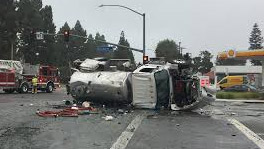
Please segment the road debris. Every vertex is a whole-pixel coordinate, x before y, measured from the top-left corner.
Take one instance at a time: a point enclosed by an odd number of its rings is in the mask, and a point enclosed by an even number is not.
[[[95,143],[92,144],[95,146],[102,146],[100,144],[95,142]]]
[[[85,107],[90,107],[91,105],[91,103],[86,101],[82,103],[82,106]]]
[[[227,125],[234,125],[232,123],[228,122]]]
[[[131,127],[133,128],[128,129],[128,131],[133,132],[135,131],[135,127]]]
[[[147,119],[156,119],[159,118],[155,115],[157,114],[151,114],[153,115],[147,115]]]
[[[71,101],[67,100],[63,100],[65,103],[65,105],[72,105]]]
[[[118,113],[120,114],[124,114],[126,112],[122,109],[118,109]]]
[[[232,112],[231,115],[235,115],[237,114]]]
[[[246,116],[254,116],[255,117],[262,116],[262,114],[260,113],[248,113],[250,114],[246,114]]]
[[[90,114],[97,113],[97,110],[95,108],[91,107],[80,107],[74,106],[72,107],[66,108],[62,110],[58,111],[42,111],[42,112],[38,110],[36,113],[38,116],[45,117],[78,117],[80,115],[86,115]]]
[[[111,121],[115,118],[113,116],[109,116],[109,115],[101,118],[105,119],[107,121]]]

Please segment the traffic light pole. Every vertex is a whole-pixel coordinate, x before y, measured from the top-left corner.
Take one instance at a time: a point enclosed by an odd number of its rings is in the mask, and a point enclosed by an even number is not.
[[[145,13],[142,14],[143,18],[143,58],[145,55]]]
[[[69,34],[69,36],[78,37],[80,38],[92,40],[98,42],[107,44],[117,46],[118,47],[130,49],[134,51],[143,53],[145,51],[143,50],[142,50],[134,48],[128,47],[126,46],[113,43],[100,40],[92,39],[82,36],[71,34]],[[43,33],[43,35],[45,35],[56,36],[54,35],[64,36],[64,34],[57,34]]]
[[[143,56],[143,60],[145,56],[145,50],[146,52],[145,47],[145,13],[143,13],[137,12],[137,11],[125,6],[121,5],[102,5],[104,4],[100,5],[99,7],[103,7],[107,6],[108,8],[108,6],[113,7],[119,7],[124,8],[133,12],[143,17],[143,51],[142,49]],[[144,61],[143,62],[144,64]]]

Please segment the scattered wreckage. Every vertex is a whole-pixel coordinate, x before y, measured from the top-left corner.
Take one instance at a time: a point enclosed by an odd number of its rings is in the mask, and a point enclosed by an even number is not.
[[[71,76],[67,90],[75,100],[80,102],[87,101],[105,103],[114,103],[114,102],[127,104],[131,104],[137,108],[147,108],[152,109],[169,108],[175,110],[193,110],[201,108],[209,104],[215,100],[214,93],[205,87],[201,87],[199,77],[192,75],[188,64],[180,60],[169,63],[160,63],[154,62],[140,66],[135,70],[133,72],[117,70],[116,66],[108,65],[106,68],[106,63],[93,59],[87,59],[84,61],[77,61],[78,65],[74,68],[75,72]],[[126,68],[131,66],[129,62],[122,61],[121,70],[130,70]]]

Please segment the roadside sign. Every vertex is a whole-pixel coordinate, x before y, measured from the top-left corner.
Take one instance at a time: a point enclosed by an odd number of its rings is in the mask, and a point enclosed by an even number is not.
[[[228,58],[232,58],[236,57],[236,51],[231,49],[228,51],[227,50],[227,54]]]
[[[209,76],[199,76],[200,80],[200,85],[201,87],[210,86]]]
[[[39,40],[43,40],[44,38],[43,32],[36,32],[36,39]]]
[[[97,52],[105,53],[112,52],[113,51],[113,47],[103,46],[98,47],[96,48]]]

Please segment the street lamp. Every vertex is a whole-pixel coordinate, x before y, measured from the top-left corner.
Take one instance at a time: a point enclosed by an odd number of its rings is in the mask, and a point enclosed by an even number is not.
[[[143,58],[145,55],[145,13],[140,13],[132,9],[122,5],[100,5],[99,7],[109,6],[118,7],[124,8],[129,10],[137,14],[142,16],[143,18]]]

